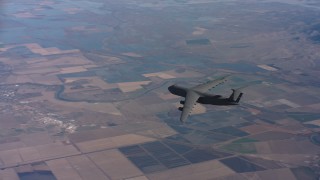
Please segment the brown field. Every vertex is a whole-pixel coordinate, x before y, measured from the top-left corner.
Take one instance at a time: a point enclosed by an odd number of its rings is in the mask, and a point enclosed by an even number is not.
[[[189,180],[200,179],[212,179],[229,175],[236,173],[218,161],[214,160],[211,161],[209,161],[190,165],[176,168],[161,172],[148,175],[147,177],[151,179],[164,180],[170,179],[181,180],[186,180],[191,179]]]
[[[288,106],[292,108],[297,108],[301,106],[297,104],[286,99],[280,99],[277,101]]]
[[[74,143],[78,143],[87,141],[99,139],[116,136],[127,134],[128,133],[114,128],[105,128],[103,129],[99,129],[83,131],[78,131],[74,133],[69,135],[70,140]]]
[[[177,78],[184,78],[199,77],[203,77],[204,75],[204,74],[197,72],[189,70],[186,70],[182,72],[176,72],[175,70],[172,70],[165,72],[170,75],[175,76]]]
[[[36,161],[42,158],[41,157],[41,156],[37,149],[34,147],[27,147],[23,148],[20,148],[19,151],[20,155],[24,162],[29,162]]]
[[[158,121],[158,119],[154,118],[143,119],[143,117],[139,116],[138,117],[134,117],[125,123],[122,124],[114,127],[112,128],[120,131],[124,131],[128,133],[134,133],[143,131],[148,130],[153,130],[167,127],[168,126]],[[145,115],[144,117],[146,117]]]
[[[72,53],[76,53],[80,51],[76,49],[70,50],[61,50],[55,47],[45,48],[42,47],[38,44],[32,43],[30,44],[24,44],[24,46],[28,48],[28,49],[34,53],[40,54],[43,55],[52,55],[59,54]]]
[[[71,155],[75,155],[81,153],[72,145],[64,145],[60,143],[53,143],[49,144],[36,146],[36,148],[42,158],[55,158],[67,156]]]
[[[192,35],[199,36],[199,35],[203,35],[208,29],[199,27],[195,27],[193,33],[192,31]]]
[[[97,76],[93,76],[95,77],[89,77],[73,78],[64,78],[65,83],[69,83],[74,82],[80,80],[85,80],[87,81],[86,86],[93,86],[98,87],[102,89],[111,89],[118,88],[117,84],[110,84],[104,81],[99,77]]]
[[[240,129],[250,134],[255,134],[267,131],[269,130],[268,128],[262,125],[253,124],[253,125],[246,126],[241,128]]]
[[[59,179],[67,179],[65,180],[77,179],[81,180],[82,179],[78,173],[70,164],[66,159],[58,159],[54,160],[46,161],[47,164],[50,168],[52,172],[58,180]]]
[[[31,65],[31,64],[44,62],[48,61],[48,59],[44,57],[39,57],[41,58],[31,58],[26,60],[26,63]]]
[[[241,173],[243,174],[233,174],[217,178],[214,179],[216,180],[248,180],[248,178],[246,178],[246,173]]]
[[[62,83],[57,76],[51,75],[34,74],[30,75],[27,76],[31,78],[33,83],[37,83],[47,85],[61,85]]]
[[[25,144],[23,142],[19,141],[15,142],[11,142],[5,143],[0,144],[0,151],[15,149],[23,147],[25,147]]]
[[[310,129],[306,128],[306,127],[299,123],[293,124],[287,123],[289,124],[284,124],[286,125],[282,128],[293,134],[298,134],[311,133]]]
[[[289,168],[284,168],[280,169],[268,170],[264,171],[258,172],[253,173],[261,179],[284,179],[282,180],[286,179],[287,180],[296,179],[292,172]]]
[[[15,17],[20,18],[34,18],[35,16],[35,15],[29,12],[22,12],[14,14],[13,14]]]
[[[78,148],[79,148],[81,152],[91,152],[99,150],[109,149],[114,148],[136,144],[143,143],[147,142],[154,141],[154,139],[147,137],[139,135],[133,134],[125,134],[127,135],[123,135],[105,138],[88,141],[77,143],[76,144]]]
[[[83,10],[79,8],[64,8],[63,11],[67,12],[69,14],[76,14],[81,11]]]
[[[44,61],[40,61],[36,63],[33,63],[29,65],[26,65],[26,68],[30,67],[34,68],[45,67],[54,67],[58,65],[71,66],[89,65],[93,65],[93,62],[89,60],[83,56],[78,54],[74,54],[72,55],[64,56],[56,57],[56,58]]]
[[[83,155],[78,155],[80,156],[75,156],[66,158],[66,159],[69,163],[77,172],[82,178],[83,179],[103,180],[108,179],[103,173],[88,157]]]
[[[256,109],[250,108],[248,108],[248,111],[253,115],[257,115],[261,113],[262,112]]]
[[[272,152],[272,150],[268,142],[256,142],[258,143],[254,143],[256,149],[259,154],[267,154]]]
[[[51,171],[49,167],[50,166],[46,166],[48,165],[44,163],[36,163],[38,164],[33,164],[32,166],[35,171]]]
[[[145,176],[137,176],[139,177],[128,178],[125,180],[150,180]]]
[[[113,56],[109,56],[105,55],[95,54],[87,53],[88,55],[92,55],[92,56],[97,57],[102,60],[97,63],[98,65],[100,64],[104,65],[117,64],[124,63],[125,61],[117,57]]]
[[[88,103],[82,102],[84,103],[79,103],[79,107],[90,110],[90,111],[94,111],[104,113],[115,115],[121,116],[122,115],[120,111],[116,108],[114,104],[110,103]],[[74,104],[73,102],[72,104]]]
[[[60,73],[58,74],[64,74],[71,73],[80,72],[87,71],[87,69],[82,66],[74,66],[72,67],[64,68],[60,68]]]
[[[319,110],[320,108],[320,103],[316,103],[318,104],[314,104],[307,106],[310,107],[311,107],[311,108]]]
[[[18,75],[22,75],[37,74],[47,74],[57,72],[61,71],[59,70],[61,69],[54,67],[44,67],[40,68],[25,68],[17,70],[14,70],[14,73]]]
[[[120,110],[122,113],[126,113],[128,112],[132,114],[139,114],[137,113],[138,111],[140,115],[141,113],[143,114],[148,113],[143,109],[145,108],[141,106],[141,104],[135,101],[131,101],[129,102],[128,102],[122,105]],[[128,117],[130,117],[129,115]]]
[[[271,71],[277,71],[277,69],[267,65],[263,64],[257,66],[259,67],[266,70]]]
[[[287,133],[285,132],[273,131],[270,131],[266,132],[258,134],[252,135],[247,138],[250,138],[255,139],[261,141],[278,140],[288,139],[293,137],[295,135],[293,134]]]
[[[131,82],[117,83],[122,92],[126,93],[127,92],[135,91],[139,89],[143,88],[142,85],[149,85],[147,84],[151,83],[151,81],[141,81],[137,82]]]
[[[28,165],[22,165],[15,168],[16,172],[19,173],[33,172],[33,166],[32,168],[31,164],[26,164]]]
[[[128,52],[126,53],[122,53],[122,55],[129,56],[130,57],[134,57],[139,58],[144,56],[142,56],[136,53],[132,52]]]
[[[0,151],[0,156],[1,162],[3,162],[5,166],[12,165],[17,165],[22,162],[22,160],[17,149],[14,149],[10,150]]]
[[[18,180],[20,179],[17,174],[13,168],[7,168],[9,169],[0,170],[0,179],[3,180]]]
[[[74,31],[83,32],[89,33],[100,32],[100,29],[98,28],[83,26],[73,26],[75,27],[71,27],[70,30]],[[76,14],[74,13],[68,13],[71,14]],[[76,9],[75,7],[74,9]]]
[[[288,93],[288,94],[291,93],[298,92],[302,90],[300,88],[302,87],[297,87],[293,88],[292,86],[288,86],[287,84],[277,84],[277,88],[282,90]]]
[[[316,120],[315,120],[304,123],[305,124],[310,124],[315,125],[320,127],[320,119]]]
[[[80,150],[82,152],[86,153],[100,150],[111,149],[116,147],[115,143],[114,142],[113,143],[111,138],[104,138],[100,139],[88,141],[77,143],[76,145]]]
[[[290,164],[296,164],[308,166],[308,161],[310,161],[310,159],[311,155],[301,154],[278,154],[274,153],[276,154],[259,154],[260,157],[271,160],[277,161],[281,163]]]
[[[319,147],[315,145],[308,141],[304,141],[284,140],[280,140],[278,141],[258,142],[255,143],[255,146],[259,154],[314,154],[318,152],[319,151]],[[304,148],[307,147],[309,148]]]
[[[283,165],[280,165],[282,164],[276,161],[270,160],[269,160],[261,158],[254,157],[256,156],[254,155],[248,155],[246,156],[242,156],[241,158],[245,159],[253,163],[265,168],[266,169],[277,169],[283,167]]]
[[[49,48],[45,48],[43,49],[47,52],[44,54],[41,55],[47,55],[60,54],[64,52],[65,51],[62,51],[59,49],[55,47],[51,47]]]
[[[148,130],[143,131],[139,131],[135,134],[143,135],[143,136],[159,138],[164,138],[177,134],[177,132],[168,126],[166,127],[159,128]]]
[[[89,68],[94,68],[99,66],[94,64],[90,64],[88,65],[83,65],[83,67],[88,69]]]
[[[143,76],[148,77],[154,77],[154,76],[158,77],[162,79],[170,79],[177,78],[198,77],[202,77],[203,75],[203,74],[196,72],[188,70],[187,70],[183,72],[177,72],[174,70],[168,70],[170,71],[157,72],[155,73],[143,74]]]
[[[161,99],[165,100],[176,99],[180,97],[174,95],[170,93],[159,93],[158,95]]]
[[[93,153],[88,155],[93,162],[97,165],[98,165],[100,169],[106,173],[111,179],[124,179],[143,175],[144,174],[125,157],[117,150],[107,150],[109,151],[104,151]]]
[[[146,77],[151,77],[155,76],[163,79],[169,79],[176,78],[176,77],[166,73],[167,72],[160,72],[156,73],[144,74],[142,75]]]
[[[141,107],[145,109],[145,112],[142,114],[146,114],[151,115],[156,114],[162,112],[167,112],[171,110],[172,110],[173,106],[166,104],[168,103],[163,102],[162,103],[156,104],[150,104],[146,106],[140,105]]]

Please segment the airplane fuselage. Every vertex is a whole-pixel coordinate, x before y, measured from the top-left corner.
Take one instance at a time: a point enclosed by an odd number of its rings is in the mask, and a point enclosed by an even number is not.
[[[203,93],[195,91],[195,92],[199,94],[200,96],[197,101],[199,103],[204,104],[219,105],[223,106],[226,105],[238,105],[238,103],[231,100],[229,99],[231,98],[224,97],[220,95],[216,95],[207,93]],[[192,89],[190,89],[177,85],[171,85],[173,86],[169,86],[168,89],[172,94],[183,97],[186,97],[188,91],[192,91]]]

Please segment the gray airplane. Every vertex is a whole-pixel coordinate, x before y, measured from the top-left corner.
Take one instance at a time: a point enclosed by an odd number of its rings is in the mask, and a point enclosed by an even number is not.
[[[185,97],[185,101],[180,101],[180,103],[185,107],[179,107],[179,110],[183,112],[182,113],[180,119],[181,122],[184,122],[190,114],[191,113],[193,108],[196,103],[206,104],[219,105],[238,105],[239,102],[243,94],[241,91],[242,88],[234,89],[232,89],[232,94],[228,97],[223,97],[220,95],[216,95],[208,93],[209,90],[227,81],[228,76],[224,76],[224,77],[209,81],[207,83],[201,84],[191,88],[188,88],[177,85],[173,85],[169,87],[168,88],[168,89],[172,94],[177,95],[183,97]]]

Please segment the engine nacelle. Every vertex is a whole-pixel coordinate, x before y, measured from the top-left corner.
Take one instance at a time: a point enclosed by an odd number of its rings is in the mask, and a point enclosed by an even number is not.
[[[179,107],[178,109],[179,111],[183,111],[183,107]]]
[[[185,104],[185,101],[180,101],[180,104]]]

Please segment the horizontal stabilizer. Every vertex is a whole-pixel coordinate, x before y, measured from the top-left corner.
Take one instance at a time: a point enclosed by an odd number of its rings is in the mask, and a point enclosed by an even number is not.
[[[242,88],[237,88],[239,89],[232,89],[233,92],[232,93],[229,98],[230,101],[238,103],[243,95],[243,93],[241,91]]]

